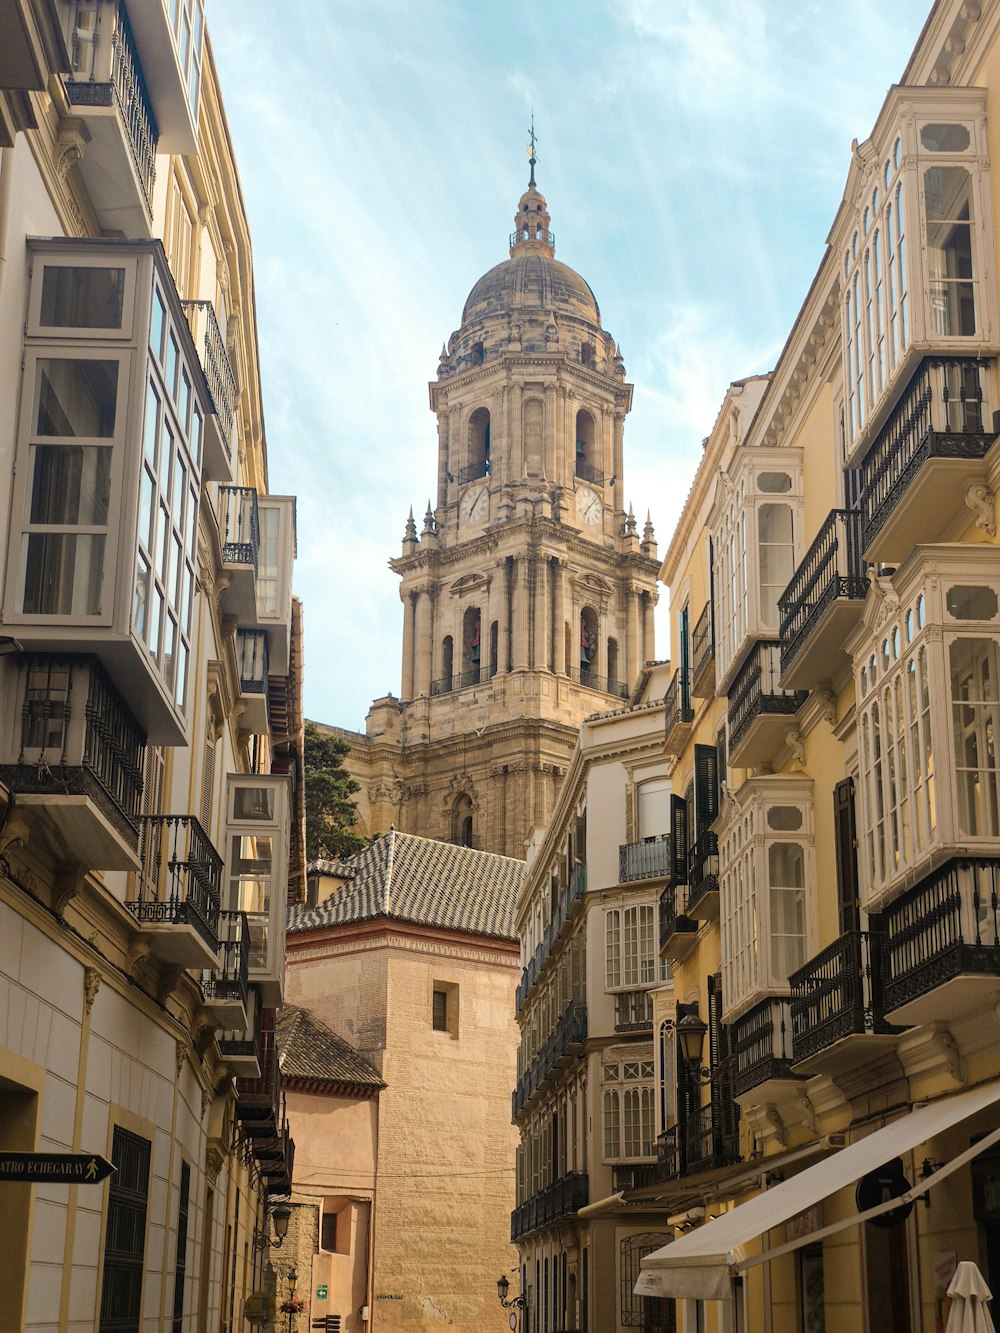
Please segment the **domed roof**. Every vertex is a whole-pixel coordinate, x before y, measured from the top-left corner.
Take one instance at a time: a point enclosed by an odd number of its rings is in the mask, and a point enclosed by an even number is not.
[[[463,325],[491,315],[505,314],[517,309],[536,310],[575,317],[600,327],[600,312],[595,296],[587,282],[573,269],[541,250],[515,244],[511,258],[493,267],[475,284],[465,303],[462,316]]]

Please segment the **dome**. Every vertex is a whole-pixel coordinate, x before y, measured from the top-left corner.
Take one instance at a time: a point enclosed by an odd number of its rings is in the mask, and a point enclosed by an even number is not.
[[[600,327],[600,313],[596,299],[588,283],[574,270],[543,251],[515,245],[511,257],[492,268],[475,284],[465,303],[462,316],[462,326],[493,315],[508,314],[516,310],[534,311],[574,317]]]

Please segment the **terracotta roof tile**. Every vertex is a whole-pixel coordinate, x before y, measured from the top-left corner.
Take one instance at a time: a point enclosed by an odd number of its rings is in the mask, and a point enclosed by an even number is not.
[[[306,1009],[286,1004],[278,1013],[276,1027],[280,1071],[283,1079],[329,1082],[376,1090],[385,1086],[374,1067],[347,1042],[336,1034]]]

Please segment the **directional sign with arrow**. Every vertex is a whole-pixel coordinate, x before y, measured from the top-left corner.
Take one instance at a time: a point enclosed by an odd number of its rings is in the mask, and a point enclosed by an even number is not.
[[[9,1182],[85,1184],[99,1184],[117,1169],[101,1155],[81,1153],[30,1153],[8,1152],[0,1149],[0,1183]]]

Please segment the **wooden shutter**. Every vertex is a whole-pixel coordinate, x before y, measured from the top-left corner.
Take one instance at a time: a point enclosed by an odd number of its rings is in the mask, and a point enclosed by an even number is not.
[[[695,807],[698,836],[717,818],[719,811],[719,787],[718,754],[714,745],[695,744],[694,751],[695,790]]]
[[[733,1084],[729,1030],[722,1020],[722,996],[721,975],[708,977],[708,1027],[709,1067],[713,1075],[711,1087],[714,1147],[715,1153],[730,1157],[734,1156],[738,1143],[739,1107],[732,1095]]]
[[[841,934],[860,929],[858,856],[855,804],[855,786],[852,778],[848,778],[836,784],[834,791],[835,850],[839,913]]]
[[[673,884],[685,884],[687,880],[687,802],[681,797],[671,793],[670,802],[671,828],[672,843],[671,848],[671,872]]]

